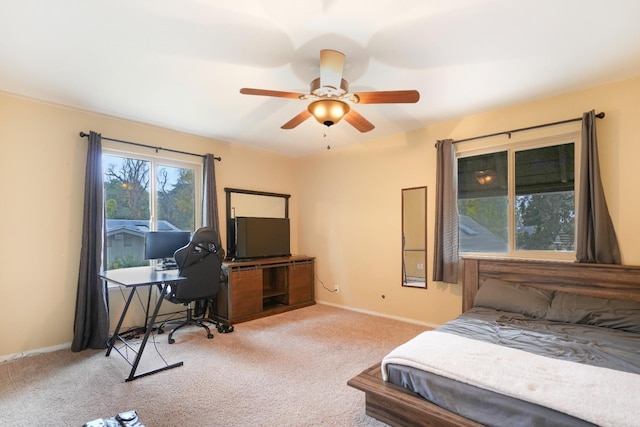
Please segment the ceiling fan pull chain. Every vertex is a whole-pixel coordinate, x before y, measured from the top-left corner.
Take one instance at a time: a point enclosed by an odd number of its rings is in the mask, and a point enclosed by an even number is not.
[[[323,138],[326,138],[329,143],[331,139],[330,134],[330,129],[332,129],[328,126],[325,126],[325,128],[323,132]],[[331,149],[330,144],[327,145],[327,150],[329,150]]]

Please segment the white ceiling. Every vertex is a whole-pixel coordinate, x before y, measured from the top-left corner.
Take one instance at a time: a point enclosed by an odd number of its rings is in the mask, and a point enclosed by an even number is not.
[[[640,75],[640,0],[271,0],[91,0],[0,0],[0,90],[12,93],[297,157],[323,150],[421,128],[442,121],[616,81]],[[418,104],[358,105],[354,108],[377,127],[364,135],[343,121],[330,128],[326,137],[324,127],[311,118],[291,131],[279,127],[306,108],[306,101],[239,94],[239,88],[246,87],[308,93],[310,83],[319,73],[319,50],[326,48],[346,53],[344,76],[352,92],[415,89],[422,95]],[[127,135],[104,135],[125,140]]]

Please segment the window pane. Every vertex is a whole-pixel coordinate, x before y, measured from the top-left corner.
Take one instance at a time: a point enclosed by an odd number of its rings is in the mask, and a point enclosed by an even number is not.
[[[157,230],[174,230],[193,231],[195,228],[195,182],[194,184],[195,171],[191,169],[160,165],[157,171],[157,207],[158,211],[157,220]]]
[[[495,153],[463,158],[458,159],[458,199],[483,198],[497,196],[506,196],[508,192],[508,175],[507,152],[504,151]]]
[[[149,186],[149,174],[150,166],[149,162],[130,158],[108,155],[104,154],[103,159],[103,173],[107,242],[107,269],[112,269],[144,265],[149,265],[144,259],[144,235],[150,229]]]
[[[515,152],[516,190],[516,195],[567,191],[574,191],[574,143],[558,145]]]
[[[508,252],[508,200],[507,196],[460,200],[458,201],[459,217],[459,250],[463,252]]]
[[[543,193],[516,197],[516,250],[571,251],[575,250],[574,241],[574,208],[575,204],[573,192],[556,192],[554,193]]]
[[[463,252],[496,252],[503,253],[508,251],[508,182],[507,151],[458,159],[458,208],[460,217],[459,222],[459,249]]]
[[[574,143],[560,145],[516,152],[515,158],[516,178],[516,204],[515,208],[516,222],[516,250],[574,251],[575,223],[574,169]]]

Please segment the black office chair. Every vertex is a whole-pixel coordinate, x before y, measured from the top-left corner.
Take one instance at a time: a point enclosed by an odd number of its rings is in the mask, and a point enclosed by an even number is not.
[[[224,251],[220,246],[218,234],[212,228],[204,227],[197,229],[188,245],[177,250],[174,256],[179,269],[179,274],[188,279],[168,288],[164,298],[174,303],[180,303],[187,306],[187,319],[179,321],[174,320],[163,322],[158,329],[158,333],[163,333],[165,324],[172,323],[179,323],[176,327],[171,330],[168,336],[169,345],[174,343],[173,334],[179,329],[188,325],[197,325],[207,330],[207,338],[212,339],[213,335],[205,322],[216,325],[219,332],[226,333],[233,331],[233,326],[220,324],[211,319],[204,317],[209,302],[217,296],[223,278],[222,273],[222,261],[224,257]],[[195,309],[190,305],[195,303]]]

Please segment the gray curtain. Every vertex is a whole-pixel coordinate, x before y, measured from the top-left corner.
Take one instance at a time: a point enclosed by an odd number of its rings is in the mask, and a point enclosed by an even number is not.
[[[601,181],[597,147],[595,110],[583,114],[582,129],[582,152],[581,159],[579,200],[577,210],[578,216],[576,257],[578,262],[587,263],[621,264],[621,257],[615,231],[609,214]]]
[[[219,213],[216,188],[215,169],[215,158],[211,153],[204,156],[204,174],[203,217],[203,226],[212,227],[220,236],[219,219]]]
[[[458,265],[459,261],[458,248],[458,226],[457,191],[457,178],[455,174],[455,149],[452,139],[437,141],[436,205],[433,271],[433,280],[451,283],[458,283]]]
[[[82,243],[78,278],[74,327],[74,333],[71,350],[75,352],[89,348],[98,349],[105,348],[109,331],[109,321],[106,285],[97,277],[102,265],[104,234],[104,218],[101,135],[91,131],[88,140],[85,186]]]

